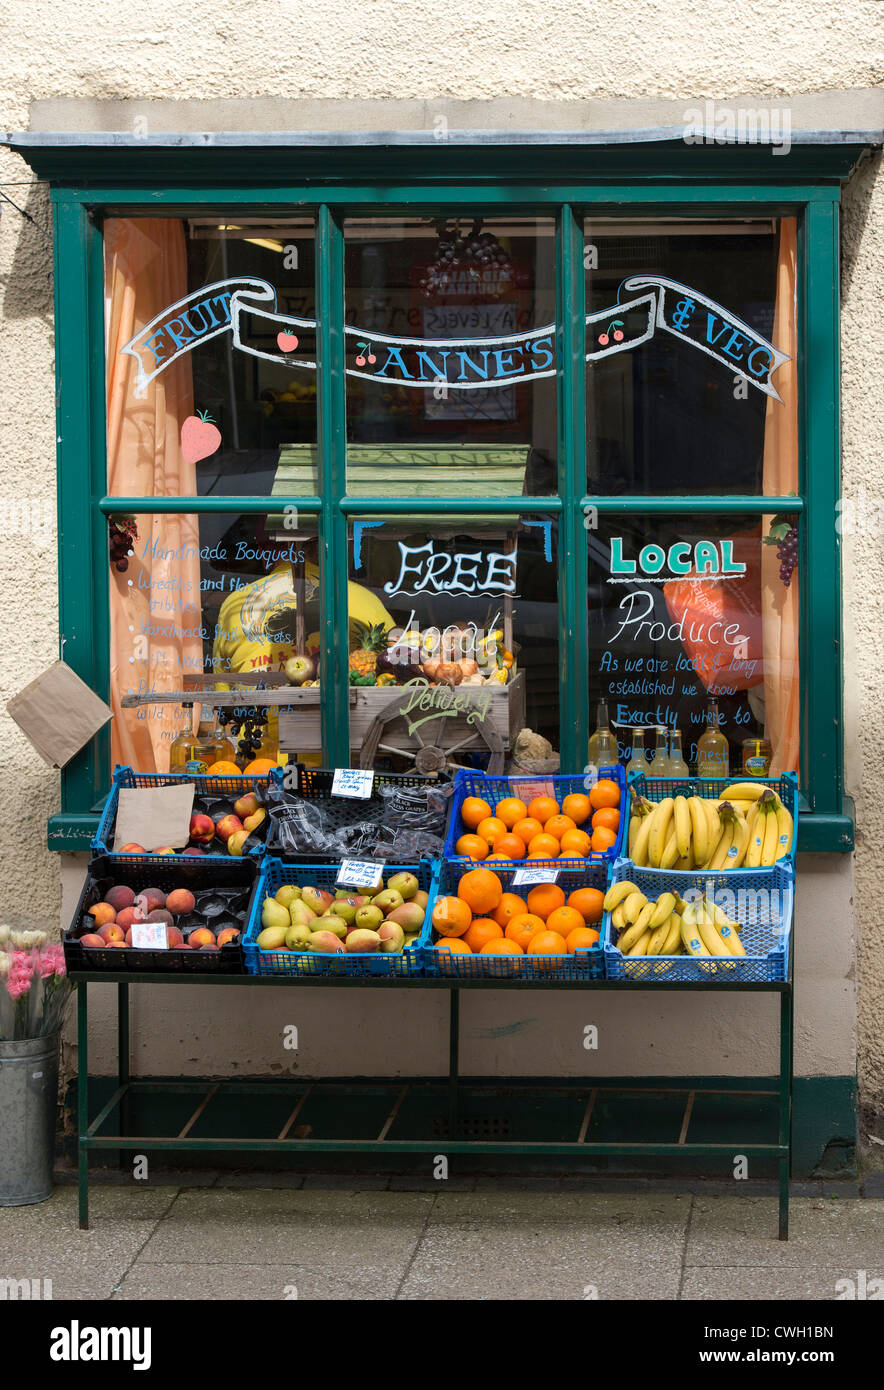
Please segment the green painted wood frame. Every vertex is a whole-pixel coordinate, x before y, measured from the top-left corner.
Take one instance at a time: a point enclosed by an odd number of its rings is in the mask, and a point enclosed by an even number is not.
[[[318,439],[322,459],[321,496],[283,499],[320,519],[321,662],[334,675],[322,713],[327,762],[348,762],[347,625],[336,620],[347,604],[347,517],[384,510],[425,517],[456,511],[485,515],[520,512],[557,518],[560,603],[560,724],[563,767],[583,767],[588,733],[588,622],[584,506],[615,513],[728,512],[791,510],[801,514],[802,576],[801,652],[805,814],[801,818],[799,849],[844,851],[853,848],[853,807],[843,793],[840,545],[834,522],[839,491],[838,217],[840,182],[830,175],[819,183],[697,184],[484,184],[390,185],[379,202],[378,186],[183,186],[173,181],[174,151],[168,153],[169,184],[83,187],[74,182],[53,188],[57,381],[60,629],[63,656],[90,686],[106,696],[109,682],[108,566],[105,515],[115,512],[266,512],[280,509],[280,497],[114,498],[106,496],[105,405],[101,215],[108,210],[150,213],[249,205],[315,211],[317,225]],[[349,209],[434,211],[466,202],[470,206],[556,213],[559,496],[453,501],[449,498],[358,499],[346,497],[343,219]],[[591,497],[585,494],[584,294],[583,215],[591,207],[596,214],[751,215],[799,215],[801,477],[798,498],[728,496]],[[107,729],[62,772],[62,812],[49,820],[49,845],[58,850],[86,848],[111,773]]]

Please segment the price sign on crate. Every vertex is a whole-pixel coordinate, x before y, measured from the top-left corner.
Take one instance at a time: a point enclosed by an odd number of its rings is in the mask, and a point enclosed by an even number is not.
[[[336,882],[337,886],[358,888],[363,887],[373,888],[379,885],[382,879],[384,865],[380,862],[351,859],[345,859],[341,863]]]
[[[160,922],[152,923],[133,923],[132,928],[132,946],[141,949],[168,949],[168,943],[165,923]]]
[[[540,884],[555,883],[558,877],[559,870],[538,867],[526,868],[515,870],[512,881],[513,886],[528,884]]]
[[[350,768],[338,768],[334,771],[332,787],[332,795],[360,799],[368,799],[372,794],[374,778],[374,772],[370,770]]]

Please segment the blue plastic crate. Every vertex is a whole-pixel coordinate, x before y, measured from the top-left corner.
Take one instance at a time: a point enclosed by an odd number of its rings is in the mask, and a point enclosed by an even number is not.
[[[532,861],[532,865],[548,863],[552,867],[567,867],[579,870],[590,864],[602,866],[612,862],[622,854],[627,825],[626,804],[626,780],[623,767],[617,766],[600,768],[597,775],[588,774],[527,775],[510,777],[492,776],[466,769],[458,770],[455,780],[455,790],[448,822],[444,852],[444,860],[469,866],[472,862],[454,852],[457,840],[468,831],[462,820],[461,809],[467,797],[481,797],[493,807],[507,797],[518,796],[527,803],[536,795],[551,794],[561,804],[567,794],[589,792],[597,779],[604,778],[617,782],[621,790],[620,819],[617,840],[610,850],[603,853],[593,852],[586,859],[568,860]]]
[[[422,975],[423,949],[430,936],[430,922],[436,894],[438,864],[424,860],[420,864],[384,865],[384,878],[404,869],[416,875],[421,888],[429,893],[423,929],[410,949],[397,953],[366,954],[329,952],[264,951],[255,944],[261,928],[261,914],[265,897],[274,895],[283,884],[307,884],[335,892],[340,864],[290,863],[270,856],[264,861],[243,943],[246,973],[262,975],[299,976],[320,974],[354,976]]]
[[[603,978],[604,968],[601,927],[598,923],[599,942],[595,947],[564,956],[490,956],[458,954],[437,950],[430,931],[423,951],[425,974],[432,976],[450,976],[463,978],[546,979],[583,981]],[[610,867],[603,864],[583,864],[578,868],[561,869],[554,863],[550,866],[558,872],[557,883],[567,895],[579,887],[594,887],[605,892]],[[454,895],[462,876],[477,866],[472,861],[456,860],[442,863],[437,896]],[[515,864],[510,867],[495,863],[492,868],[502,882],[504,891],[527,895],[531,886],[512,885],[514,876],[523,865]],[[543,861],[531,861],[531,869],[543,867]]]
[[[704,892],[733,919],[742,923],[740,939],[747,952],[746,957],[732,958],[677,956],[627,957],[615,946],[619,932],[612,925],[610,912],[604,914],[602,937],[606,978],[641,980],[649,984],[682,981],[720,982],[783,981],[787,978],[794,900],[794,872],[785,861],[765,870],[704,871],[682,872],[638,868],[626,858],[611,866],[610,883],[630,879],[650,901],[669,890],[688,900],[689,889]]]
[[[93,855],[111,855],[120,789],[149,788],[190,783],[194,784],[195,798],[238,797],[253,788],[267,788],[271,779],[282,781],[283,769],[278,768],[265,775],[190,776],[177,773],[141,773],[128,766],[118,765],[114,771],[111,789],[104,806],[95,835],[90,843]],[[125,865],[162,865],[168,862],[169,856],[148,853],[143,855],[115,855]],[[229,862],[231,856],[225,851],[200,855],[200,862],[217,863]]]
[[[655,802],[681,794],[687,797],[695,795],[706,798],[719,798],[724,788],[742,781],[757,783],[775,791],[793,818],[792,845],[788,855],[782,857],[777,863],[789,863],[794,869],[798,829],[798,787],[796,773],[787,771],[778,777],[764,778],[743,778],[736,776],[724,779],[671,777],[657,777],[634,771],[628,778],[628,790]],[[626,845],[629,841],[624,841],[623,854],[627,853]],[[628,836],[628,816],[624,833]],[[759,872],[771,872],[769,867]],[[660,870],[668,874],[674,871]],[[738,870],[725,872],[743,872]]]

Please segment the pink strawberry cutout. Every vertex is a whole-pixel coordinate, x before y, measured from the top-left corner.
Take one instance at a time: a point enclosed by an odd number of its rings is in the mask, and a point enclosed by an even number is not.
[[[199,412],[199,414],[189,416],[182,425],[180,438],[182,454],[186,462],[195,463],[213,454],[221,445],[222,437],[208,412]]]
[[[284,331],[280,331],[277,336],[277,342],[281,351],[286,353],[294,351],[298,346],[299,340],[296,335],[287,333]]]

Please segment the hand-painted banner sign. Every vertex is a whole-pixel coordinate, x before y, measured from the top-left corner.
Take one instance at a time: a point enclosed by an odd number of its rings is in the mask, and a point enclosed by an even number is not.
[[[771,397],[781,399],[770,377],[789,358],[724,307],[679,282],[658,276],[632,276],[621,284],[616,305],[586,316],[586,362],[633,349],[662,330],[689,343]],[[136,395],[142,395],[149,383],[180,356],[225,331],[231,331],[235,348],[253,356],[305,370],[315,370],[316,321],[276,313],[276,290],[262,279],[236,278],[207,285],[162,311],[120,350],[137,360]],[[491,338],[445,339],[413,339],[384,334],[371,335],[357,327],[346,327],[347,375],[424,389],[444,386],[451,390],[487,389],[556,375],[556,332],[553,324],[529,332]]]

